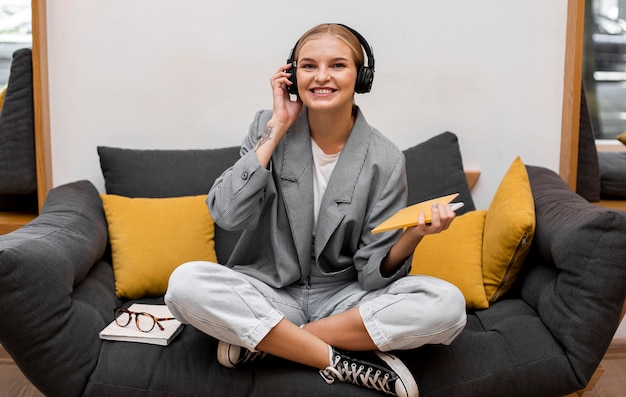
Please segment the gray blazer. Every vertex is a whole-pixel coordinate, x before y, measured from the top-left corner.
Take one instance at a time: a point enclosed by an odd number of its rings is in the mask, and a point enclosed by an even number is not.
[[[346,280],[358,280],[366,290],[378,289],[407,274],[410,269],[411,257],[392,277],[384,278],[379,271],[381,262],[400,235],[401,231],[372,234],[371,229],[407,204],[407,188],[404,155],[395,145],[367,123],[359,109],[353,129],[344,147],[329,181],[320,209],[317,227],[314,234],[313,185],[313,166],[307,108],[303,107],[301,113],[273,154],[269,169],[261,166],[253,149],[271,117],[271,111],[258,111],[242,144],[240,159],[216,180],[208,195],[207,204],[216,223],[226,230],[244,230],[227,265],[277,288],[296,283],[308,283],[312,265],[317,267],[316,272]]]

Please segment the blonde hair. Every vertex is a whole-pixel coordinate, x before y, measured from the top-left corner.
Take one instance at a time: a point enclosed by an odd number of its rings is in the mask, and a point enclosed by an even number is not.
[[[297,62],[302,46],[311,40],[320,38],[320,37],[328,34],[340,39],[348,45],[352,52],[357,69],[364,65],[365,61],[365,56],[359,39],[346,27],[338,24],[320,24],[307,31],[300,39],[296,45],[293,56],[293,60]]]

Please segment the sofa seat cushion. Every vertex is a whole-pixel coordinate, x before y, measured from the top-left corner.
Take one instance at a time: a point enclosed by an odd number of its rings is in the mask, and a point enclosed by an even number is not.
[[[465,329],[451,345],[428,345],[413,351],[397,352],[415,375],[421,394],[433,397],[464,396],[529,396],[566,395],[573,385],[579,383],[573,376],[569,362],[562,348],[542,322],[537,312],[519,299],[505,299],[494,304],[487,310],[474,312],[468,315],[468,322]]]
[[[601,183],[601,194],[603,198],[626,198],[626,152],[599,152],[598,155],[600,169]]]
[[[182,331],[167,347],[138,343],[103,341],[97,365],[90,378],[82,397],[123,396],[154,396],[158,397],[187,396],[233,397],[240,396],[310,396],[375,397],[381,395],[374,391],[339,382],[332,385],[326,384],[315,369],[276,358],[270,358],[240,367],[234,370],[222,366],[216,361],[217,349],[217,340],[186,324]],[[163,300],[159,298],[135,300],[134,302],[162,304]]]
[[[419,386],[421,395],[438,396],[473,395],[498,395],[517,396],[540,395],[563,395],[576,383],[565,353],[533,309],[520,299],[508,299],[496,303],[488,310],[470,314],[467,327],[451,345],[429,345],[413,350],[395,352],[412,371]],[[375,391],[337,382],[328,386],[314,369],[276,358],[265,359],[234,370],[223,367],[215,360],[218,341],[186,325],[183,330],[167,347],[136,343],[103,341],[98,363],[83,395],[97,397],[111,395],[140,396],[189,396],[204,395],[229,397],[246,396],[326,395],[331,396],[379,396]],[[163,303],[156,299],[144,299],[136,302]],[[138,363],[142,361],[150,364],[149,372]],[[543,382],[535,382],[540,377]]]
[[[167,347],[149,344],[111,341],[103,341],[98,360],[98,364],[92,373],[83,396],[174,396],[247,396],[253,386],[253,377],[251,371],[244,368],[234,370],[223,367],[216,360],[217,341],[190,326],[184,326],[183,330]]]

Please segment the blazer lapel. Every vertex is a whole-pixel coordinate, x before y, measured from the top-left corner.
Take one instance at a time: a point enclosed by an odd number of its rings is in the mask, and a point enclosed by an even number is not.
[[[310,134],[306,109],[304,109],[288,133],[283,139],[286,139],[283,160],[281,165],[281,188],[295,246],[298,253],[298,258],[301,270],[301,278],[304,282],[310,273],[313,224],[313,163],[311,149]]]
[[[326,191],[323,197],[318,220],[315,244],[315,258],[317,259],[340,223],[346,214],[341,208],[341,204],[352,202],[354,191],[366,157],[371,137],[369,133],[370,128],[359,110],[352,130],[330,178]]]

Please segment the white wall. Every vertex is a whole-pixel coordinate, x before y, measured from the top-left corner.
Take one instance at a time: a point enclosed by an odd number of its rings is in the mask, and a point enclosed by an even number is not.
[[[310,27],[321,22],[343,22],[361,32],[375,49],[376,75],[372,93],[356,96],[369,122],[404,149],[448,129],[458,135],[466,168],[481,170],[482,174],[473,196],[479,209],[487,207],[503,174],[517,154],[526,162],[558,170],[560,143],[567,0],[459,0],[433,1],[399,0],[391,2],[368,0],[321,0],[311,3],[291,3],[283,1],[139,0],[47,0],[47,10],[53,178],[55,186],[79,179],[90,179],[103,192],[96,145],[136,148],[208,148],[239,144],[256,110],[272,106],[268,78],[286,59],[297,38]]]

